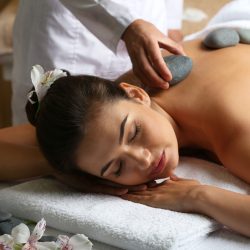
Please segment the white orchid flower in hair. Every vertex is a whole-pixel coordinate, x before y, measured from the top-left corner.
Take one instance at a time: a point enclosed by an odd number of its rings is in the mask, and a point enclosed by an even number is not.
[[[58,79],[64,76],[67,76],[66,72],[61,71],[63,70],[57,69],[53,69],[55,70],[45,72],[41,65],[36,65],[32,67],[31,74],[31,80],[35,90],[30,92],[28,95],[28,97],[29,101],[33,104],[34,102],[31,98],[34,92],[36,93],[38,100],[38,102],[40,102],[46,94],[51,85]]]

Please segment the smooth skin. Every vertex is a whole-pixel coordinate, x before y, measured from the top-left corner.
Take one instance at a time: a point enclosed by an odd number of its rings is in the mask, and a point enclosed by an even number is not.
[[[152,91],[151,98],[141,89],[125,83],[121,85],[133,101],[129,101],[131,106],[127,111],[131,112],[129,125],[121,144],[118,144],[120,122],[125,118],[121,114],[126,114],[125,109],[119,114],[112,111],[114,124],[119,124],[118,128],[112,130],[110,135],[116,147],[110,148],[110,155],[101,162],[89,169],[82,157],[78,157],[80,168],[99,177],[101,168],[109,159],[123,157],[128,170],[124,169],[118,177],[114,178],[113,175],[118,165],[113,165],[109,174],[103,176],[104,179],[123,184],[129,184],[126,180],[120,181],[122,174],[133,175],[133,171],[146,172],[154,165],[154,160],[159,158],[159,154],[163,148],[166,155],[165,170],[158,175],[170,175],[172,179],[162,185],[150,188],[144,191],[130,193],[121,196],[125,199],[156,207],[186,212],[196,212],[207,215],[236,231],[250,237],[250,196],[227,191],[216,187],[201,184],[195,180],[187,180],[174,176],[174,169],[178,163],[176,140],[179,148],[188,147],[202,148],[208,151],[232,173],[250,184],[250,119],[249,112],[250,74],[249,70],[250,64],[249,52],[250,46],[240,44],[235,47],[212,51],[202,49],[200,40],[184,44],[184,49],[193,60],[194,66],[190,75],[182,82],[166,91]],[[34,129],[28,124],[23,127],[9,128],[0,132],[1,143],[0,147],[1,171],[6,176],[2,180],[25,178],[28,172],[29,177],[48,174],[53,171],[40,154],[35,142]],[[133,138],[135,131],[135,121],[140,112],[141,122],[141,133],[145,128],[149,137],[137,137],[133,143],[129,145],[129,139]],[[133,185],[150,180],[146,173],[141,180],[134,180]],[[154,139],[163,133],[164,124],[167,128],[158,145]],[[133,81],[134,76],[127,74],[123,77]],[[119,102],[120,108],[128,106],[123,102]],[[101,154],[101,150],[95,150],[92,155]],[[104,129],[105,122],[101,122],[99,128]],[[148,119],[151,115],[155,116],[150,123]],[[132,166],[126,164],[126,160],[130,160]],[[147,142],[146,146],[142,144],[144,138]],[[143,161],[145,154],[149,160]],[[133,146],[137,150],[130,150]],[[144,161],[144,168],[140,167]],[[80,146],[78,150],[83,153]],[[20,157],[17,161],[15,155]],[[22,149],[22,154],[17,152]],[[27,134],[23,135],[24,130]],[[21,167],[22,171],[18,171]]]

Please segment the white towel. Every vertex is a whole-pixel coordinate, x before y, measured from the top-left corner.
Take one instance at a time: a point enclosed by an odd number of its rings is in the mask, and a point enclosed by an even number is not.
[[[250,0],[234,0],[225,5],[210,21],[204,29],[190,35],[186,36],[184,40],[203,39],[207,34],[213,30],[224,27],[228,27],[237,29],[240,28],[250,29]]]
[[[83,194],[74,191],[51,179],[39,179],[0,190],[0,199],[1,209],[6,210],[19,217],[37,221],[41,218],[44,217],[48,225],[54,228],[73,233],[83,233],[91,238],[114,246],[126,249],[140,249],[144,250],[163,249],[193,249],[211,232],[219,228],[219,224],[205,216],[195,214],[181,213],[149,207],[123,200],[119,198],[106,195],[88,194]],[[230,174],[223,168],[211,163],[201,160],[190,158],[182,158],[176,173],[181,176],[198,179],[204,183],[211,184],[232,190],[242,193],[248,193],[250,190],[250,186]]]

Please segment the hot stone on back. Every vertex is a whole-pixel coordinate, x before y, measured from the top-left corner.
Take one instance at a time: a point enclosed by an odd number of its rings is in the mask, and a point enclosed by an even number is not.
[[[176,55],[171,55],[163,58],[170,71],[172,74],[173,79],[169,82],[170,86],[172,86],[178,83],[183,80],[188,76],[192,69],[192,59],[186,56]]]
[[[234,46],[238,44],[240,40],[239,34],[234,29],[230,28],[222,28],[214,30],[207,35],[203,41],[203,43],[207,48],[214,49],[218,49],[227,47]]]
[[[237,31],[239,35],[240,39],[240,43],[249,44],[250,44],[250,29],[249,29],[239,28],[241,29],[237,29]]]

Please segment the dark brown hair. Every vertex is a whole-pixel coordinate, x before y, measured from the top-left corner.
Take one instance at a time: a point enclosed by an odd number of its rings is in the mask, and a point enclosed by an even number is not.
[[[68,76],[60,78],[53,83],[45,96],[40,103],[36,102],[32,105],[31,102],[27,102],[26,108],[26,112],[29,120],[36,128],[37,137],[39,145],[44,155],[51,165],[60,170],[66,172],[77,169],[75,154],[77,148],[81,140],[83,139],[86,132],[86,124],[98,114],[98,107],[103,106],[102,104],[128,98],[124,91],[120,88],[116,82],[92,76],[80,75],[78,76]],[[33,96],[34,101],[37,101],[37,97]]]

